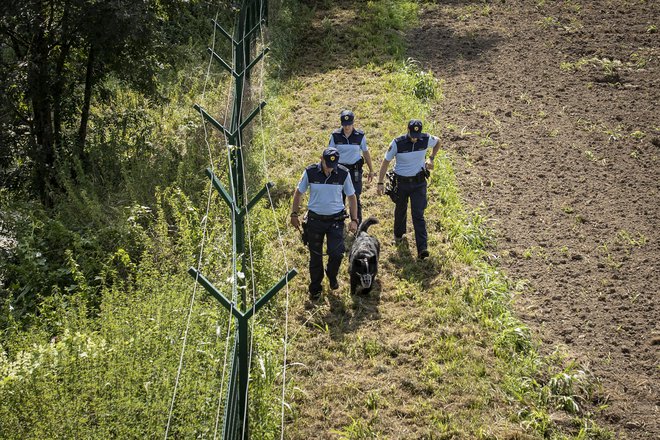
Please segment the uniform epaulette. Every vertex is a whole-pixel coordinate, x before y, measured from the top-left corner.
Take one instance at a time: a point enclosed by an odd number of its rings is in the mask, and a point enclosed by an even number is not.
[[[316,163],[311,164],[306,167],[306,170],[310,170],[317,169],[319,167],[319,163],[318,162]]]

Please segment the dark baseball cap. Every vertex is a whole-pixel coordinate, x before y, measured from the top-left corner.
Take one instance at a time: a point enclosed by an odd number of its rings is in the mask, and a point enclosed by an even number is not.
[[[422,132],[422,122],[419,120],[415,119],[411,119],[408,124],[408,128],[409,136],[413,138],[419,138]]]
[[[338,167],[339,161],[339,152],[336,148],[332,147],[327,147],[323,152],[323,158],[325,162],[326,166],[335,169]]]
[[[354,119],[354,115],[352,111],[349,110],[345,110],[341,112],[340,116],[341,120],[341,124],[342,126],[353,125]]]

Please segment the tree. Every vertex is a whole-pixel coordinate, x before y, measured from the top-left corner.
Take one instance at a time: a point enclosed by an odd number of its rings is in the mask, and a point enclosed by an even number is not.
[[[30,136],[24,148],[31,164],[33,189],[47,206],[52,200],[52,192],[58,189],[56,165],[79,161],[85,169],[88,164],[85,152],[90,107],[96,86],[110,73],[146,93],[156,93],[155,71],[173,57],[173,50],[165,44],[172,39],[172,24],[192,14],[204,12],[200,2],[190,2],[183,0],[10,0],[0,5],[0,86],[2,91],[0,123],[13,128],[23,126],[29,127]],[[13,154],[18,154],[21,148],[14,145]]]

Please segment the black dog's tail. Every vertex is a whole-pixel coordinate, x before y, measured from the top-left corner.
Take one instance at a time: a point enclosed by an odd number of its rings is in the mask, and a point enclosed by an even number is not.
[[[356,236],[360,234],[362,232],[366,232],[369,227],[371,225],[379,223],[379,221],[374,217],[369,217],[360,224],[356,233]]]

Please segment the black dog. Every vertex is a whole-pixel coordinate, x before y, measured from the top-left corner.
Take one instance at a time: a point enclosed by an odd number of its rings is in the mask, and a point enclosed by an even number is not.
[[[366,295],[371,291],[378,269],[378,262],[380,250],[380,245],[377,239],[367,233],[368,227],[379,222],[374,217],[370,217],[361,223],[356,233],[356,237],[349,254],[349,270],[351,285],[351,294],[355,294],[358,284],[362,288],[361,293]]]

